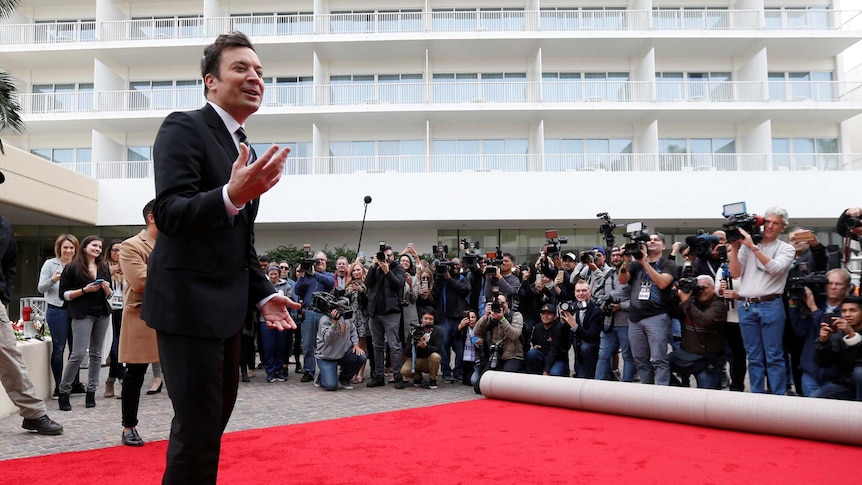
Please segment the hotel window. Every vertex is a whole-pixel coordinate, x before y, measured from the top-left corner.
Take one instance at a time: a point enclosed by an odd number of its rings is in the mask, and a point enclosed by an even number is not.
[[[196,80],[170,80],[160,81],[150,80],[129,82],[129,88],[132,92],[129,97],[129,110],[145,110],[154,109],[158,110],[177,109],[189,109],[198,108],[204,104],[202,79]]]
[[[387,172],[424,172],[425,155],[424,150],[424,142],[417,140],[390,140],[388,141],[338,141],[330,143],[329,173],[352,173],[358,171],[378,173]]]
[[[732,84],[732,76],[730,72],[656,72],[656,100],[665,102],[686,101],[734,101],[734,94]]]
[[[33,84],[32,93],[37,95],[30,98],[30,111],[35,114],[40,113],[85,111],[92,111],[94,107],[93,97],[94,83],[68,83],[66,84]]]
[[[735,139],[729,138],[693,138],[687,139],[665,138],[659,140],[659,169],[663,171],[681,171],[684,167],[702,171],[711,170],[730,171],[737,170],[735,154]]]
[[[298,77],[265,77],[264,80],[265,87],[264,94],[263,106],[271,107],[290,106],[308,106],[312,104],[313,100],[313,80],[312,76],[300,76]]]
[[[37,43],[74,42],[86,42],[95,40],[95,19],[74,19],[72,20],[39,20],[35,21],[35,38]]]
[[[88,148],[38,148],[29,150],[31,153],[45,159],[53,162],[82,174],[91,176],[92,149]]]
[[[841,170],[841,165],[837,138],[772,138],[772,161],[774,170]]]
[[[631,93],[628,73],[621,72],[581,73],[568,73],[544,72],[542,78],[542,102],[567,102],[588,101],[592,102],[605,101],[626,101],[631,99]]]
[[[623,171],[630,170],[631,166],[632,140],[628,138],[618,138],[600,139],[596,138],[580,139],[558,139],[546,138],[544,142],[544,170],[553,172],[574,170],[581,171],[600,170]]]
[[[519,31],[524,29],[524,8],[433,8],[432,13],[432,32],[464,32],[487,31]]]
[[[775,101],[801,101],[805,100],[824,101],[832,101],[836,99],[834,78],[832,72],[824,71],[814,71],[810,72],[768,72],[769,92],[769,99]]]
[[[696,30],[727,29],[732,27],[727,7],[695,7],[653,7],[653,28],[663,30]]]
[[[462,103],[467,102],[480,103],[489,101],[498,102],[514,102],[526,100],[526,73],[437,73],[433,75],[432,100],[436,103]]]
[[[765,29],[797,29],[828,30],[833,28],[834,23],[831,18],[832,14],[831,9],[827,6],[813,6],[791,7],[767,7],[764,9]]]
[[[540,30],[553,31],[592,30],[623,30],[627,28],[625,6],[597,6],[595,7],[541,7],[540,12]]]
[[[487,171],[523,172],[528,170],[528,139],[489,139],[487,140],[435,140],[432,145],[433,151],[431,172]]]
[[[147,16],[133,17],[132,33],[130,35],[131,40],[164,39],[189,38],[196,38],[204,36],[203,23],[203,18],[199,15],[178,15],[176,16]]]

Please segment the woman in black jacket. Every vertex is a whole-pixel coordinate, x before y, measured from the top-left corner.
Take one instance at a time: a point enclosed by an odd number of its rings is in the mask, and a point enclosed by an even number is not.
[[[67,303],[73,333],[75,337],[68,362],[59,387],[59,405],[61,410],[71,411],[69,396],[73,379],[78,373],[80,366],[88,347],[90,359],[86,389],[86,407],[95,407],[95,392],[98,386],[103,343],[110,320],[110,310],[108,299],[112,294],[110,272],[103,258],[103,240],[97,236],[90,236],[84,238],[74,259],[64,270],[61,276],[59,288],[60,297]]]

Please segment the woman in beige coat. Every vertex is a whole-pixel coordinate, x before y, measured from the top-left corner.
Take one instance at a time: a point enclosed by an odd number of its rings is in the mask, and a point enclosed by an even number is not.
[[[122,399],[122,444],[130,446],[140,446],[144,444],[136,429],[140,394],[148,364],[159,362],[159,358],[156,334],[141,318],[141,307],[147,272],[147,261],[156,241],[157,231],[152,213],[154,201],[150,201],[144,208],[144,216],[148,226],[138,234],[124,241],[120,249],[120,264],[127,283],[124,294],[123,323],[120,334],[119,349],[119,361],[126,364],[126,375],[123,382]]]

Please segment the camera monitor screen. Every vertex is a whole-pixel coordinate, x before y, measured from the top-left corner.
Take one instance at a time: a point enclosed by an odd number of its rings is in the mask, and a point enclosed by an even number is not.
[[[547,230],[546,229],[545,234],[546,239],[553,239],[557,238],[558,234],[556,230]]]
[[[723,205],[723,216],[726,217],[732,216],[738,214],[746,214],[746,202],[737,202]]]
[[[645,228],[643,222],[633,222],[626,225],[626,232],[628,233],[632,233],[641,231]]]

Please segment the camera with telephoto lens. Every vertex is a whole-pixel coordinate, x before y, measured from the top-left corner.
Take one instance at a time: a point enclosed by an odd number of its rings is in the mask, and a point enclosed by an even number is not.
[[[685,293],[695,295],[699,294],[705,287],[698,285],[697,277],[686,277],[679,280],[677,284],[677,289]]]
[[[810,272],[806,262],[796,263],[791,269],[787,285],[787,293],[789,299],[801,301],[805,300],[805,288],[808,287],[816,297],[825,294],[825,289],[828,284],[828,280],[824,272]]]
[[[445,276],[447,273],[454,276],[455,268],[455,264],[451,261],[446,261],[434,260],[435,270],[435,275],[440,276]]]
[[[545,232],[546,241],[547,245],[546,254],[548,258],[553,259],[559,256],[561,249],[561,245],[569,243],[567,237],[558,237],[558,234],[556,230],[549,230]]]
[[[314,265],[318,262],[317,258],[314,258],[312,253],[310,244],[304,244],[302,250],[305,256],[305,257],[300,263],[300,271],[307,273],[312,273],[314,270]]]
[[[615,304],[619,304],[620,300],[614,296],[606,294],[602,294],[596,298],[596,304],[600,309],[603,315],[608,316],[612,315],[614,311],[612,307]]]
[[[640,221],[638,222],[633,222],[626,225],[626,231],[623,235],[631,241],[625,244],[624,247],[623,254],[631,256],[637,260],[642,259],[641,246],[647,243],[650,239],[650,235],[645,224]]]
[[[491,313],[502,313],[503,309],[502,305],[499,301],[499,297],[500,293],[499,291],[499,287],[493,286],[491,294],[486,299],[486,303],[490,303]]]
[[[379,247],[378,251],[376,255],[377,260],[381,262],[387,262],[387,257],[385,251],[387,250],[391,250],[391,246],[387,245],[384,241],[379,241]]]
[[[685,238],[685,242],[689,247],[690,253],[694,256],[703,259],[707,258],[712,253],[713,249],[719,242],[719,237],[706,233],[702,230],[698,230],[696,234]]]
[[[588,265],[595,262],[595,256],[592,250],[587,250],[579,253],[579,262],[585,265]]]
[[[723,205],[723,215],[725,218],[723,225],[726,235],[726,241],[732,242],[744,239],[739,230],[740,228],[745,230],[751,237],[754,244],[759,244],[763,238],[761,227],[764,223],[763,217],[755,214],[748,214],[746,210],[746,202],[737,202]]]
[[[498,366],[500,357],[502,353],[502,345],[499,343],[489,345],[489,369],[496,369]]]
[[[596,213],[596,217],[602,220],[603,222],[598,231],[604,238],[606,243],[606,247],[613,247],[615,244],[615,236],[613,232],[618,226],[612,221],[607,212],[600,213]]]
[[[576,304],[572,302],[565,301],[559,303],[558,308],[561,313],[565,312],[574,315],[576,308]]]
[[[862,227],[862,218],[857,218],[849,217],[845,219],[845,224],[846,228],[850,229],[854,229],[860,227]]]
[[[329,293],[320,291],[313,293],[311,303],[309,306],[312,310],[328,317],[333,310],[337,311],[336,319],[342,318],[349,319],[353,317],[353,312],[350,307],[350,301],[345,297],[336,297]]]
[[[470,242],[465,238],[460,241],[461,249],[465,252],[461,259],[462,259],[462,267],[466,270],[470,271],[478,268],[480,259],[481,256],[476,251],[480,249],[479,242]]]

